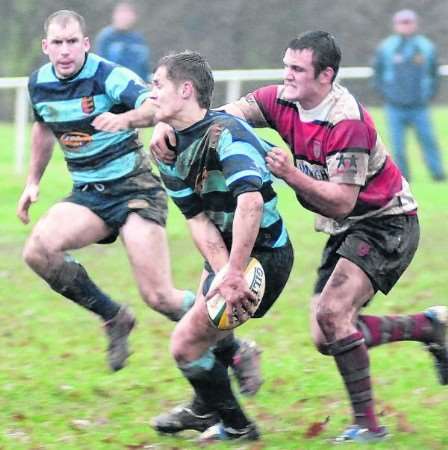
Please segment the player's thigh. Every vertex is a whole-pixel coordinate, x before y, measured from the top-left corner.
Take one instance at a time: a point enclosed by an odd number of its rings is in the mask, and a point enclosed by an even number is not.
[[[104,221],[86,207],[70,202],[60,202],[51,207],[48,211],[36,224],[30,237],[31,241],[36,240],[45,245],[46,247],[56,251],[62,251],[81,248],[104,239],[110,232]]]
[[[354,318],[359,310],[374,294],[374,289],[370,280],[366,273],[357,265],[344,257],[340,257],[321,294],[318,298],[316,305],[317,315],[323,311],[327,314],[331,314],[335,317],[343,318],[346,321],[353,323]]]
[[[146,282],[154,286],[165,285],[170,282],[171,278],[169,250],[165,228],[157,223],[143,218],[139,215],[131,212],[125,224],[120,231],[121,238],[126,249],[128,257],[137,279],[143,283]]]
[[[173,333],[171,346],[174,357],[179,361],[192,361],[202,356],[204,352],[214,345],[220,340],[232,333],[232,330],[225,331],[219,330],[212,325],[209,319],[205,303],[205,298],[202,292],[202,282],[207,278],[208,272],[204,269],[201,279],[201,284],[197,292],[197,296],[193,306],[178,323]]]

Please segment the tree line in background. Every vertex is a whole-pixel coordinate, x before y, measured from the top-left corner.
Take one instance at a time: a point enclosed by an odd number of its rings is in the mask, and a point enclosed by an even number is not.
[[[258,0],[250,2],[246,0],[167,0],[163,3],[150,0],[135,0],[135,4],[139,12],[139,30],[143,32],[151,48],[153,62],[168,51],[188,49],[198,50],[207,57],[214,69],[257,68],[280,68],[282,63],[282,52],[291,38],[301,32],[312,29],[322,29],[333,33],[342,47],[344,66],[368,66],[376,45],[391,31],[391,16],[399,8],[414,8],[421,17],[421,30],[437,43],[439,49],[440,63],[448,64],[448,35],[445,23],[448,16],[448,2],[444,0],[377,0],[373,3],[361,0]],[[46,60],[41,53],[41,42],[44,19],[57,9],[74,9],[86,18],[89,34],[93,38],[100,29],[109,23],[111,11],[117,0],[41,0],[37,2],[30,0],[0,0],[0,40],[2,44],[2,63],[0,67],[0,76],[26,76]],[[358,87],[356,82],[353,90],[360,90],[367,100],[372,100],[372,93],[366,92],[365,83]],[[3,109],[8,109],[2,94],[0,99]]]

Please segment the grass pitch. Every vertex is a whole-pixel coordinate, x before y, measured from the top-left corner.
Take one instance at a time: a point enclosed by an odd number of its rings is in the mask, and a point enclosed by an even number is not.
[[[97,283],[115,298],[129,303],[138,315],[139,324],[131,336],[132,355],[126,368],[114,375],[108,372],[104,356],[106,341],[98,319],[55,294],[25,266],[21,259],[21,249],[32,226],[23,226],[15,216],[15,207],[26,177],[13,173],[13,127],[4,124],[0,129],[2,148],[0,155],[0,189],[2,204],[0,211],[0,450],[195,449],[195,433],[174,437],[158,436],[148,425],[150,418],[190,398],[190,388],[174,366],[168,351],[172,323],[146,307],[140,299],[121,243],[105,246],[95,245],[75,253]],[[332,360],[314,351],[308,332],[308,302],[325,237],[313,231],[313,217],[296,203],[293,192],[278,182],[280,206],[295,248],[296,260],[292,275],[284,293],[266,318],[249,322],[238,330],[238,335],[255,339],[263,349],[262,361],[265,383],[256,398],[241,399],[249,415],[257,420],[263,436],[261,441],[253,444],[222,444],[214,448],[265,449],[326,449],[332,446],[327,440],[338,434],[350,421],[347,396]],[[377,409],[393,436],[375,449],[448,449],[448,387],[438,386],[429,355],[417,343],[398,343],[375,349],[370,353]],[[421,245],[411,266],[389,296],[378,295],[367,311],[372,314],[419,312],[432,304],[447,304],[448,240],[446,235],[448,183],[436,184],[431,181],[415,143],[411,139],[412,189],[419,203],[422,232]],[[171,204],[168,227],[175,285],[195,289],[202,263],[192,244],[183,219]],[[70,182],[60,153],[58,149],[42,182],[40,200],[31,210],[33,224],[54,201],[70,190]],[[436,125],[443,149],[448,149],[447,109],[441,108],[435,111]],[[280,142],[270,131],[262,130],[263,137]],[[381,112],[375,114],[380,128],[384,128]]]

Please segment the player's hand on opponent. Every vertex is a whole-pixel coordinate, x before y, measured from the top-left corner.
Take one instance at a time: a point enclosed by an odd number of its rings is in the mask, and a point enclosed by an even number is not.
[[[116,114],[108,112],[105,112],[96,117],[92,122],[92,126],[96,129],[102,131],[112,132],[116,132],[129,129],[130,128],[130,121],[125,114]]]
[[[225,299],[228,306],[227,311],[229,323],[234,322],[234,314],[240,323],[243,323],[249,319],[254,314],[257,303],[257,298],[250,290],[243,271],[232,269],[230,266],[222,281],[217,287],[209,292],[208,293],[205,299],[206,301],[218,293]]]
[[[35,184],[31,184],[26,186],[19,200],[17,205],[16,214],[23,224],[28,224],[30,220],[29,217],[29,209],[32,203],[36,202],[38,200],[39,192],[39,185]]]
[[[291,172],[295,170],[291,156],[288,151],[278,147],[273,147],[268,153],[265,159],[269,169],[273,174],[279,178],[286,180]]]
[[[169,125],[160,121],[154,128],[150,143],[150,150],[155,159],[167,164],[172,164],[176,158],[176,154],[173,150],[176,144],[176,137],[173,128]]]

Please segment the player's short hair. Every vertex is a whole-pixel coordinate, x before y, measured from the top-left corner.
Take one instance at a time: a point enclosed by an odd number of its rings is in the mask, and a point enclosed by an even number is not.
[[[332,68],[334,72],[333,80],[334,80],[339,69],[342,53],[335,40],[334,36],[327,32],[321,31],[307,31],[290,41],[287,48],[293,50],[301,50],[308,49],[313,51],[313,64],[315,71],[315,78],[328,67]]]
[[[81,30],[83,36],[86,36],[87,31],[86,24],[84,17],[74,11],[70,10],[58,10],[47,17],[47,18],[44,24],[44,28],[45,36],[48,34],[48,30],[50,25],[55,22],[63,27],[65,27],[69,22],[74,20],[78,23]]]
[[[197,52],[186,50],[182,52],[169,54],[161,58],[157,64],[156,69],[162,66],[166,68],[168,78],[175,83],[180,83],[186,81],[191,81],[196,91],[197,101],[201,108],[210,108],[214,87],[214,80],[211,68],[205,58]]]

